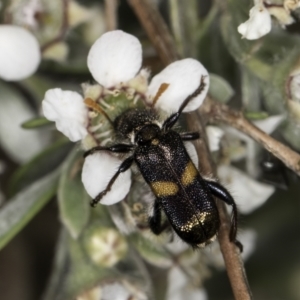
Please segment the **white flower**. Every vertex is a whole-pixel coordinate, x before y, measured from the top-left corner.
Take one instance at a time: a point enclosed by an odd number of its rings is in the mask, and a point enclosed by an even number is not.
[[[222,183],[223,183],[227,186],[234,196],[237,205],[240,212],[246,214],[250,213],[265,203],[274,192],[276,190],[273,186],[256,181],[238,169],[234,167],[225,165],[220,165],[218,168],[218,175]]]
[[[257,237],[257,232],[253,229],[243,229],[239,234],[239,241],[243,244],[243,248],[242,257],[245,262],[254,252],[256,247]]]
[[[258,157],[261,151],[261,146],[255,141],[245,134],[232,127],[224,127],[226,144],[228,145],[227,152],[231,161],[238,161],[242,159],[246,158],[246,169],[247,173],[253,177],[257,177],[260,172],[260,167],[258,163]],[[269,135],[279,126],[283,119],[284,115],[275,115],[262,120],[257,120],[253,122],[257,127]]]
[[[109,88],[117,85],[120,83],[128,81],[136,76],[141,67],[142,61],[142,49],[139,40],[135,37],[120,30],[117,30],[112,32],[108,32],[104,34],[94,43],[89,52],[87,61],[88,67],[93,76],[96,81],[105,87]]]
[[[67,57],[69,53],[69,47],[66,42],[64,42],[60,41],[50,46],[45,48],[43,52],[43,58],[46,59],[53,60],[58,62],[62,62],[66,61]]]
[[[197,152],[195,147],[193,143],[191,142],[184,142],[185,147],[192,161],[197,168],[198,168],[199,161]]]
[[[39,25],[39,18],[36,17],[40,14],[43,13],[43,8],[42,1],[40,0],[29,0],[25,1],[22,1],[18,3],[14,3],[14,5],[12,5],[12,13],[15,17],[15,22],[16,24],[20,24],[25,27],[28,28],[37,29]]]
[[[271,116],[265,119],[259,120],[254,121],[253,123],[260,129],[269,135],[279,126],[282,121],[283,121],[284,117],[283,115],[273,115],[275,116]]]
[[[257,233],[255,230],[248,228],[243,228],[243,229],[239,231],[238,238],[238,240],[242,243],[243,247],[243,251],[241,254],[244,262],[245,261],[255,252],[257,241]],[[220,247],[219,243],[213,243],[208,246],[210,247],[205,247],[202,251],[209,263],[210,264],[219,269],[224,269],[225,267],[224,260],[221,250],[220,252]]]
[[[106,152],[102,151],[88,156],[85,160],[83,167],[82,174],[82,181],[84,184],[86,190],[91,197],[94,198],[102,191],[105,189],[109,181],[113,176],[116,172],[121,163],[119,159]],[[130,169],[125,172],[119,175],[112,188],[101,200],[101,204],[110,205],[123,200],[129,191],[131,184],[131,171]]]
[[[125,257],[128,251],[128,245],[124,237],[115,229],[111,228],[99,227],[98,229],[93,231],[86,240],[85,247],[86,252],[95,264],[102,267],[111,267],[117,264],[121,260]]]
[[[224,132],[220,127],[214,126],[207,126],[206,128],[206,132],[208,139],[209,148],[211,152],[219,150],[220,146],[220,141],[224,134]]]
[[[118,283],[112,283],[110,284],[106,284],[103,288],[103,294],[101,298],[101,299],[106,300],[113,300],[111,299],[120,300],[127,300],[131,298],[131,296],[128,290],[124,288],[125,287]]]
[[[290,94],[290,99],[295,101],[300,102],[300,73],[297,73],[290,76],[289,90]]]
[[[94,78],[100,84],[96,86],[83,85],[85,100],[78,93],[56,89],[48,91],[43,102],[44,115],[50,120],[56,121],[56,127],[73,141],[77,141],[84,138],[84,148],[88,149],[96,145],[105,144],[103,140],[99,141],[98,138],[106,136],[106,143],[109,139],[109,131],[93,134],[101,127],[103,123],[91,123],[96,114],[87,114],[87,109],[84,104],[103,115],[102,109],[98,104],[108,105],[105,101],[105,97],[119,94],[123,92],[129,100],[142,99],[159,110],[163,110],[168,113],[178,110],[180,106],[187,97],[195,92],[200,85],[201,79],[205,84],[201,93],[188,105],[184,111],[191,111],[197,109],[202,103],[207,93],[209,85],[208,73],[201,63],[191,58],[178,61],[171,64],[160,73],[155,76],[148,87],[148,81],[149,71],[141,70],[142,60],[142,47],[137,38],[120,30],[116,30],[104,34],[94,43],[89,52],[87,61],[88,67]],[[122,161],[107,152],[99,152],[87,157],[84,164],[82,176],[83,183],[89,195],[94,198],[105,189],[109,181],[116,172]],[[108,193],[101,200],[102,204],[110,205],[122,200],[129,191],[131,183],[131,171],[129,170],[119,176]],[[187,148],[194,162],[198,164],[193,146],[188,144]]]
[[[22,128],[21,124],[35,117],[35,113],[22,96],[22,95],[18,93],[16,89],[11,89],[10,86],[5,83],[0,81],[0,139],[1,147],[13,161],[20,163],[24,163],[43,150],[49,141],[48,136],[43,130],[29,130]]]
[[[178,110],[184,99],[195,91],[199,85],[203,75],[205,86],[203,91],[185,107],[184,112],[189,112],[198,108],[203,102],[206,96],[209,86],[209,79],[207,71],[199,61],[191,58],[187,58],[175,62],[169,65],[152,79],[148,89],[148,100],[152,103],[157,96],[157,94],[162,84],[167,84],[166,90],[159,96],[155,104],[156,107],[169,113],[178,111]]]
[[[41,58],[40,48],[37,39],[27,30],[21,27],[13,25],[0,25],[0,78],[9,81],[16,81],[21,80],[32,75],[37,69],[39,65]]]
[[[204,289],[197,288],[192,286],[190,280],[190,279],[187,275],[181,268],[175,266],[170,269],[168,276],[168,286],[166,299],[169,300],[186,300],[184,299],[193,300],[204,300],[208,299],[206,292]]]
[[[79,94],[75,92],[71,91],[64,91],[58,88],[56,88],[47,91],[44,99],[42,103],[42,106],[45,117],[50,120],[56,122],[56,126],[58,130],[65,134],[70,140],[74,142],[83,139],[87,134],[87,130],[86,126],[88,122],[87,109],[83,101],[83,97]]]
[[[250,17],[246,22],[239,25],[238,28],[238,32],[245,38],[249,40],[254,40],[259,38],[265,35],[270,32],[271,28],[271,17],[269,12],[261,1],[260,1],[254,5],[255,6],[251,8],[250,13],[249,12]]]
[[[121,282],[115,281],[106,281],[101,285],[95,287],[90,290],[86,291],[75,299],[78,300],[100,300],[98,299],[105,300],[126,300],[130,299],[135,300],[146,300],[149,298],[135,286],[124,280],[120,281]]]

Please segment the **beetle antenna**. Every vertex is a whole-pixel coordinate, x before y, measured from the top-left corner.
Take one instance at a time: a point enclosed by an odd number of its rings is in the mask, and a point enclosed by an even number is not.
[[[186,106],[191,100],[199,95],[204,89],[206,85],[206,84],[204,81],[204,80],[206,76],[202,75],[200,81],[200,83],[197,89],[184,100],[180,107],[178,111],[167,118],[163,124],[163,131],[165,132],[172,128],[179,118],[182,112]]]
[[[197,89],[191,94],[187,97],[181,105],[178,111],[179,114],[181,114],[184,109],[191,100],[201,94],[204,89],[206,85],[206,82],[205,84],[204,79],[207,77],[203,75],[202,74],[200,81],[200,83]]]

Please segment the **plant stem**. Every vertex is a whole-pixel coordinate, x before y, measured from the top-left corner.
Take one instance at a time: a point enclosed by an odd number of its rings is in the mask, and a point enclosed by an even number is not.
[[[167,65],[179,58],[176,48],[175,44],[163,19],[157,8],[151,0],[128,0],[128,2],[132,7],[140,21],[146,32],[150,40],[154,46],[160,58],[164,65]]]
[[[260,144],[267,150],[283,162],[284,164],[298,175],[300,176],[300,155],[296,152],[291,149],[273,138],[258,128],[253,124],[247,120],[241,112],[230,109],[227,105],[221,104],[211,100],[205,102],[200,109],[200,113],[205,113],[209,116],[212,121],[225,123],[237,129],[252,138]]]
[[[109,31],[116,30],[118,26],[118,21],[117,16],[118,16],[117,12],[118,8],[118,0],[105,0],[105,14],[106,30]]]
[[[145,0],[128,0],[129,3],[135,11],[150,39],[154,45],[163,63],[166,65],[180,58],[175,50],[173,39],[165,23],[153,1]],[[241,300],[251,299],[252,298],[247,279],[245,273],[243,263],[241,259],[240,254],[236,246],[230,242],[229,237],[230,224],[227,212],[224,204],[219,201],[217,203],[219,211],[221,223],[220,229],[218,233],[218,237],[221,249],[225,262],[227,272],[235,298]],[[192,113],[192,118],[187,118],[188,126],[191,131],[200,131],[201,138],[196,145],[199,156],[199,160],[200,170],[205,174],[215,175],[214,166],[208,149],[205,128],[196,112]]]

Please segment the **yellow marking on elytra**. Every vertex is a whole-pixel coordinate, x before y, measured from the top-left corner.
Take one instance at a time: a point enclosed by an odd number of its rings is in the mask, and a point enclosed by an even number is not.
[[[152,182],[150,185],[155,195],[158,197],[170,196],[175,195],[178,193],[179,189],[178,185],[176,183],[168,181],[155,181],[157,182]]]
[[[181,177],[181,181],[183,185],[183,186],[187,186],[193,182],[196,177],[198,173],[197,169],[196,168],[192,162],[193,161],[189,161],[187,164],[185,169]]]
[[[104,116],[112,125],[112,121],[111,120],[105,111],[101,108],[99,104],[92,99],[90,98],[85,98],[84,101],[85,105],[88,107],[101,114],[104,115]]]
[[[154,107],[156,103],[160,97],[165,91],[169,86],[170,85],[166,83],[162,83],[159,88],[153,100],[153,105]]]
[[[198,225],[203,225],[207,218],[209,218],[211,214],[210,212],[200,212],[202,213],[198,213],[192,216],[192,218],[183,225],[180,228],[180,230],[184,232],[188,232],[192,230],[193,228],[194,227]]]

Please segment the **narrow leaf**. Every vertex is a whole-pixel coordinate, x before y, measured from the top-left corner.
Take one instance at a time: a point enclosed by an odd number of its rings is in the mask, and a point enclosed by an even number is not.
[[[36,117],[24,122],[24,123],[21,124],[22,128],[27,129],[32,129],[42,127],[48,125],[53,124],[53,122],[48,120],[44,117]]]
[[[25,189],[20,192],[11,199],[9,201],[2,209],[0,212],[0,249],[2,248],[28,223],[55,194],[59,173],[58,169],[52,173],[35,182]]]
[[[62,162],[70,151],[74,146],[68,139],[61,139],[51,145],[28,162],[19,168],[14,174],[10,182],[9,189],[9,194],[12,196],[25,187],[42,177],[56,169]]]
[[[245,114],[246,118],[250,119],[251,120],[261,120],[265,119],[269,117],[269,114],[268,113],[263,111],[261,112],[257,111],[259,112],[246,112]]]
[[[61,178],[59,183],[58,196],[59,205],[62,223],[68,228],[69,232],[74,239],[77,239],[81,232],[84,228],[89,218],[90,209],[89,204],[89,197],[84,189],[83,185],[81,181],[81,173],[83,160],[82,156],[82,152],[75,148],[74,151],[70,153],[64,165]]]
[[[223,78],[220,76],[215,74],[209,73],[210,78],[210,82],[209,93],[212,97],[214,99],[218,101],[223,103],[227,103],[232,97],[234,95],[234,91],[230,84]]]

